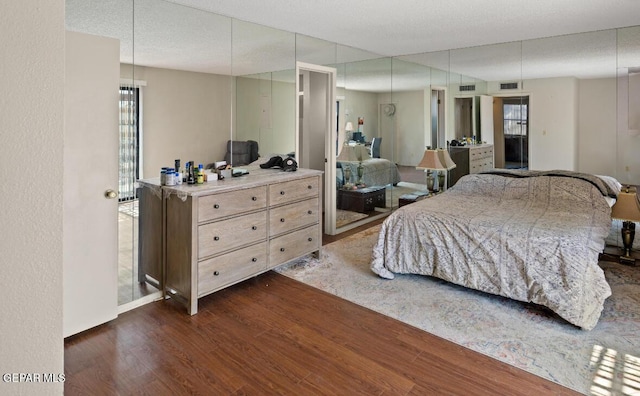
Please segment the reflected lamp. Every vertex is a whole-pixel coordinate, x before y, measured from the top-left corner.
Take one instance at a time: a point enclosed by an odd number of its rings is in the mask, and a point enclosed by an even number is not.
[[[347,122],[344,129],[345,129],[346,133],[345,135],[345,139],[344,143],[347,144],[348,141],[351,140],[351,133],[352,133],[354,129],[353,124],[352,122]]]
[[[357,145],[347,145],[342,148],[342,150],[336,160],[340,162],[347,163],[358,163],[357,169],[357,173],[358,177],[357,184],[361,184],[364,170],[364,168],[362,165],[362,161],[370,157],[369,156],[368,149],[363,145],[355,144]],[[347,178],[347,172],[349,175],[351,174],[350,167],[342,167],[345,171],[345,179]],[[349,169],[348,173],[346,169]]]

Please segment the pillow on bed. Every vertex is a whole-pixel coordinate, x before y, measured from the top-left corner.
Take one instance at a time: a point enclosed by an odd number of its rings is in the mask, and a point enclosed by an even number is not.
[[[616,179],[614,177],[603,175],[594,175],[601,179],[604,183],[606,183],[610,190],[614,191],[616,196],[620,193],[622,188],[622,184]]]

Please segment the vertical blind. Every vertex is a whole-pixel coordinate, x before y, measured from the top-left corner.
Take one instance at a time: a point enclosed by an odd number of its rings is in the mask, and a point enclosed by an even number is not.
[[[139,151],[140,144],[139,123],[139,106],[140,88],[128,86],[121,86],[119,91],[120,95],[119,104],[120,115],[119,120],[119,201],[130,201],[135,199],[135,184],[139,177],[139,162],[140,158]]]

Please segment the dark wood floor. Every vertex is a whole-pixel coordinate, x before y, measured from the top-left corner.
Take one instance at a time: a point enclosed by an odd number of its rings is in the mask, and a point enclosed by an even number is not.
[[[202,394],[266,395],[271,394],[305,395],[318,394],[345,395],[567,395],[576,393],[550,382],[329,294],[273,272],[267,273],[199,300],[199,314],[191,316],[170,300],[156,302],[122,314],[115,320],[65,340],[65,395]]]

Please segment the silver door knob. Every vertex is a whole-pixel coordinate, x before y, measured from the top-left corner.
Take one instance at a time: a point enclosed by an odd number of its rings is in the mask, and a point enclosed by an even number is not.
[[[104,196],[108,199],[114,199],[118,197],[118,193],[115,191],[110,189],[105,191]]]

